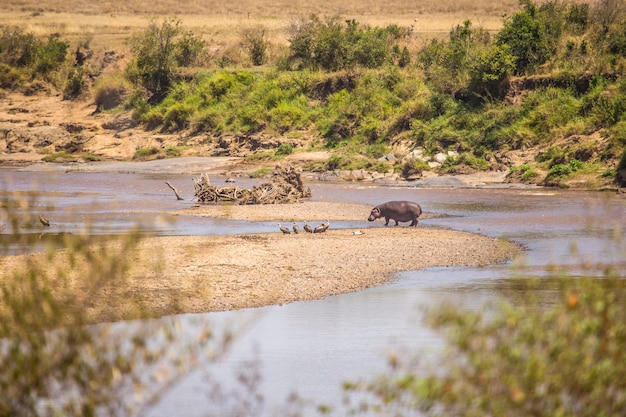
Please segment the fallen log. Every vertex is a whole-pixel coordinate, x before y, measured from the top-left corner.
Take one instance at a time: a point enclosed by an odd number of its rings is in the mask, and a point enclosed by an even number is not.
[[[303,184],[299,173],[295,168],[291,167],[284,168],[278,165],[273,172],[270,181],[249,189],[233,186],[218,187],[211,185],[208,175],[202,173],[201,177],[193,179],[196,199],[200,202],[209,203],[230,202],[238,205],[251,204],[274,204],[298,202],[311,196],[311,192],[309,188],[305,188]]]

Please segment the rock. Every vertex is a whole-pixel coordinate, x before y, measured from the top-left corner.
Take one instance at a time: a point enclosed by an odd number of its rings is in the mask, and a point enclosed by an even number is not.
[[[393,153],[389,153],[378,159],[379,161],[395,162],[397,159]]]
[[[447,158],[447,155],[441,152],[438,152],[434,157],[435,162],[441,164],[445,162]]]

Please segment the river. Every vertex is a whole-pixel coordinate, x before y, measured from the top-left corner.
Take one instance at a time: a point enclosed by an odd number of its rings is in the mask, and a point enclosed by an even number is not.
[[[525,246],[524,255],[511,264],[476,268],[436,268],[401,273],[391,284],[354,293],[330,297],[321,300],[231,312],[200,315],[218,327],[227,323],[252,320],[254,324],[239,336],[222,362],[193,372],[165,396],[147,415],[154,416],[205,416],[211,403],[206,391],[207,374],[226,382],[231,371],[252,361],[258,365],[262,381],[259,389],[264,398],[264,415],[270,415],[293,392],[319,403],[339,404],[342,381],[371,376],[385,369],[386,353],[406,348],[435,356],[443,347],[441,339],[420,321],[422,308],[447,300],[470,307],[498,297],[520,270],[528,275],[543,276],[550,266],[568,267],[575,275],[580,264],[599,263],[618,265],[625,274],[626,198],[615,193],[576,191],[488,184],[470,188],[461,188],[414,183],[397,186],[350,183],[309,183],[315,201],[343,201],[375,205],[386,200],[403,199],[418,201],[430,216],[420,222],[420,227],[443,227],[509,239]],[[156,235],[220,234],[275,231],[275,222],[247,222],[158,215],[154,214],[187,207],[192,204],[193,191],[192,178],[202,171],[202,165],[213,161],[193,159],[193,163],[171,162],[172,166],[146,163],[119,163],[90,166],[40,166],[0,170],[0,191],[13,194],[38,190],[39,194],[33,205],[46,213],[57,230],[116,235],[139,223]],[[365,219],[361,222],[333,222],[333,227],[383,227],[381,222],[368,223]],[[173,184],[185,199],[178,202],[164,181]],[[238,184],[246,186],[258,180],[240,179]],[[9,253],[21,252],[23,248],[8,245]],[[33,237],[41,232],[37,225],[31,225]],[[189,314],[180,319],[191,320],[199,317]],[[213,183],[218,184],[226,179],[218,176]]]

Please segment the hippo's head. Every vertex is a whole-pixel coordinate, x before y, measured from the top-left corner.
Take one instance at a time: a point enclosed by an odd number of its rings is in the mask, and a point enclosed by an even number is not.
[[[368,218],[368,221],[373,221],[381,217],[380,209],[377,207],[376,207],[372,209],[370,214]]]

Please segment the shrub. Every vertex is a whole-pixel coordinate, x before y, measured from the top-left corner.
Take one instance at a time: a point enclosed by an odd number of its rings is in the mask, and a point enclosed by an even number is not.
[[[133,159],[142,159],[150,157],[159,153],[158,149],[154,147],[151,147],[147,148],[141,148],[137,149],[133,157]]]
[[[478,53],[470,65],[469,76],[470,76],[469,89],[477,93],[495,97],[500,97],[500,84],[515,70],[515,58],[509,51],[509,47],[506,45],[492,45]]]
[[[268,177],[273,172],[274,168],[268,167],[262,167],[250,173],[249,177],[252,178],[261,178]]]
[[[587,28],[590,20],[590,11],[589,4],[585,3],[579,4],[571,4],[567,13],[566,18],[566,22],[573,28],[573,32],[578,35],[582,34]]]
[[[626,149],[622,152],[617,168],[618,170],[622,170],[626,169]]]
[[[181,67],[189,67],[195,65],[201,64],[204,57],[205,47],[205,43],[200,36],[196,35],[189,31],[183,31],[175,43],[176,47],[176,50],[174,55],[177,65]]]
[[[400,166],[400,175],[404,178],[408,178],[415,175],[421,175],[423,171],[427,171],[431,169],[426,162],[414,159],[409,159]]]
[[[46,76],[54,70],[60,67],[61,64],[66,60],[67,52],[69,45],[68,43],[60,40],[60,35],[54,34],[49,36],[46,43],[42,43],[40,47],[37,50],[33,65],[34,73]]]
[[[330,171],[339,169],[346,165],[346,162],[342,156],[333,156],[328,159],[326,166],[327,164],[327,170],[331,170]]]
[[[151,94],[152,101],[159,101],[164,97],[174,81],[177,70],[181,66],[187,66],[194,62],[204,47],[204,43],[199,39],[188,32],[184,32],[178,19],[171,18],[164,20],[159,24],[153,19],[146,30],[133,36],[130,40],[131,50],[134,55],[133,61],[127,67],[126,74],[132,82],[146,89]]]
[[[187,102],[179,102],[169,106],[168,106],[163,117],[162,123],[164,128],[176,131],[183,129],[189,126],[189,121],[196,108],[191,104]]]
[[[566,164],[556,164],[551,167],[546,177],[546,180],[552,180],[568,176],[569,175],[585,166],[585,163],[574,159],[570,161]]]
[[[385,28],[374,28],[360,24],[354,20],[347,20],[342,23],[338,17],[331,17],[324,20],[314,15],[308,20],[301,20],[291,24],[289,41],[291,54],[287,59],[298,67],[335,71],[360,66],[368,68],[377,68],[388,62],[392,62],[394,48],[398,39],[407,33],[395,25],[390,25]],[[403,60],[404,65],[408,64],[408,57],[405,53]]]
[[[85,155],[84,154],[83,159],[87,161],[94,162],[101,161],[102,159],[103,158],[99,155],[89,153]]]
[[[57,152],[47,155],[42,158],[42,161],[47,162],[60,162],[58,163],[74,162],[78,161],[78,157],[75,156],[67,153],[63,151],[59,152]]]
[[[575,416],[586,417],[623,415],[625,408],[623,394],[626,390],[626,351],[622,348],[626,343],[626,311],[622,308],[626,300],[626,281],[610,268],[598,265],[605,275],[601,278],[552,276],[535,280],[530,278],[515,280],[516,288],[524,288],[525,302],[521,305],[512,300],[501,299],[494,305],[476,309],[462,308],[449,302],[426,311],[427,323],[446,339],[448,349],[433,371],[415,355],[403,356],[391,354],[387,373],[365,383],[345,383],[344,388],[355,391],[359,411],[364,415],[367,409],[377,415],[476,416]],[[364,399],[361,389],[371,394],[369,401]]]
[[[130,93],[131,87],[122,74],[114,73],[99,77],[94,88],[94,102],[99,110],[109,110],[121,105]]]
[[[266,29],[262,26],[253,27],[244,29],[242,36],[242,41],[243,47],[248,53],[249,58],[253,65],[259,66],[265,63],[266,59],[267,42],[266,35]]]
[[[524,164],[519,167],[522,174],[521,178],[523,182],[524,181],[529,181],[535,179],[539,174],[528,164]]]
[[[140,232],[136,231],[113,241],[86,234],[62,234],[48,245],[44,254],[29,256],[10,269],[5,266],[0,278],[0,364],[0,416],[119,416],[143,412],[192,368],[192,356],[196,364],[208,356],[224,350],[230,335],[219,342],[207,322],[194,324],[196,335],[192,343],[185,335],[191,330],[180,321],[175,319],[129,322],[121,327],[111,322],[126,319],[146,318],[146,313],[126,274],[131,267],[139,261],[136,250]],[[37,222],[35,211],[41,211],[41,203],[27,199],[12,200],[5,196],[0,207],[0,217],[11,225],[11,236],[17,242],[25,242],[28,235],[21,230],[21,224]],[[155,369],[168,370],[157,378],[153,378]],[[99,305],[97,300],[108,300]]]
[[[499,46],[508,45],[511,54],[516,58],[515,63],[515,73],[519,75],[544,63],[550,56],[550,49],[544,25],[539,18],[536,5],[530,0],[521,0],[524,10],[514,13],[512,17],[505,22],[503,27],[497,36],[496,42]]]
[[[275,155],[278,156],[284,156],[289,155],[293,153],[293,146],[287,143],[281,143],[275,151]]]
[[[37,39],[33,33],[25,33],[24,30],[18,27],[4,27],[0,36],[0,62],[16,67],[26,67],[32,64],[35,60],[36,55],[41,42]]]
[[[14,89],[18,87],[23,83],[25,79],[21,72],[17,69],[11,66],[4,63],[0,62],[0,88],[5,89]]]
[[[78,97],[82,93],[84,86],[84,71],[82,67],[78,67],[71,70],[66,81],[65,85],[63,89],[63,99],[69,99]]]
[[[167,146],[164,150],[166,157],[171,158],[180,157],[182,154],[183,149],[181,147],[175,146],[169,145],[171,146]]]
[[[282,100],[273,107],[268,113],[270,127],[271,127],[281,134],[291,130],[295,130],[305,128],[309,123],[304,106],[301,101],[295,100],[289,100]]]
[[[33,33],[25,33],[22,29],[15,27],[5,27],[0,35],[0,62],[15,67],[29,69],[34,76],[40,76],[46,79],[54,71],[60,67],[66,61],[69,44],[61,39],[59,34],[52,34],[47,37],[45,41],[36,37]]]

